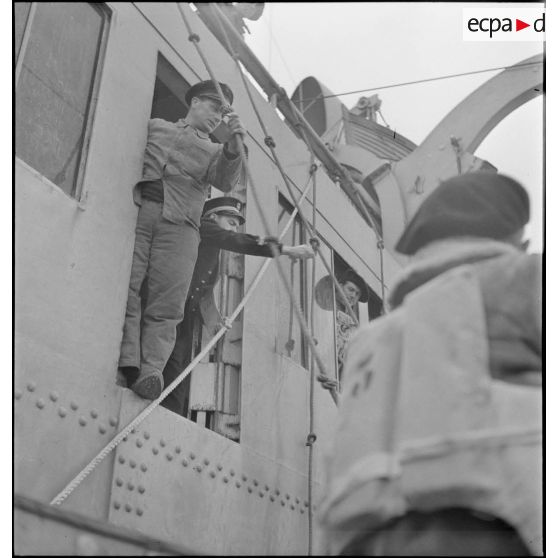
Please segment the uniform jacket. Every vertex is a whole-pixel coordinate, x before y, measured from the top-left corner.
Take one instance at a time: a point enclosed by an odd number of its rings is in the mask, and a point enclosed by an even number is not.
[[[213,288],[218,278],[220,249],[223,249],[242,254],[266,257],[273,257],[271,245],[275,243],[281,252],[282,244],[272,238],[263,238],[246,233],[226,231],[209,218],[202,218],[200,229],[201,240],[198,252],[198,257],[195,268],[188,298],[188,304],[195,305],[208,294],[212,294]]]
[[[182,119],[174,123],[157,118],[149,120],[147,144],[144,155],[142,178],[134,188],[134,200],[137,205],[141,205],[141,182],[162,180],[164,191],[163,217],[174,223],[180,224],[186,222],[196,227],[199,226],[203,205],[211,185],[224,192],[230,192],[239,180],[241,168],[241,157],[226,153],[224,146],[211,142],[208,135],[190,126]]]

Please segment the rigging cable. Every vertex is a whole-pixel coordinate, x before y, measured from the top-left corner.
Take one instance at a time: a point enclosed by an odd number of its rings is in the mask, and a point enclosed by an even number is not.
[[[343,237],[341,238],[347,245],[348,249],[352,251],[358,259],[360,259],[372,274],[379,281],[381,281],[381,276],[376,273],[374,269],[370,268],[367,261],[363,259],[359,253],[355,251],[354,247],[350,244]],[[277,166],[273,158],[254,135],[247,129],[247,136],[251,138],[254,142],[256,146],[260,148],[260,149],[273,164]],[[300,192],[303,191],[294,180],[286,173],[285,174],[286,178],[289,180],[290,184]],[[322,215],[322,217],[327,223],[331,225],[325,216]],[[326,265],[326,271],[330,274],[329,269]],[[340,132],[342,132],[342,125],[340,128]]]
[[[387,89],[405,86],[425,83],[465,76],[473,75],[501,70],[517,69],[528,66],[542,64],[543,61],[530,62],[521,63],[510,66],[501,66],[479,70],[470,71],[459,73],[405,82],[391,84],[346,92],[337,94],[322,95],[298,99],[296,100],[301,103],[307,101],[313,101],[301,111],[305,113],[313,104],[319,100],[343,96],[354,94]]]
[[[272,246],[277,266],[278,274],[288,294],[304,337],[320,370],[320,377],[329,383],[325,386],[337,406],[338,397],[334,380],[329,380],[324,364],[315,347],[305,319],[283,269],[277,259],[278,253],[277,246]],[[241,157],[252,192],[257,210],[263,223],[267,236],[271,230],[260,202],[250,169],[247,162],[241,138],[236,135],[236,140],[238,144],[238,150]],[[199,44],[199,36],[193,33],[181,5],[177,3],[183,20],[190,34],[190,39],[194,44],[211,77],[223,105],[228,106],[220,86]],[[240,66],[238,57],[234,57],[231,51],[229,50],[235,61],[249,98],[261,126],[265,127],[256,106],[248,84]],[[274,140],[266,134],[265,142],[270,148],[274,147]],[[216,5],[210,4],[212,10],[219,10],[219,14],[223,14]],[[288,191],[292,192],[289,182],[284,178]],[[280,171],[283,177],[283,170],[277,158],[276,159]],[[304,223],[304,217],[299,208],[299,214]],[[296,198],[291,195],[293,202],[297,204]],[[225,32],[224,37],[228,42],[228,37]],[[217,21],[222,22],[218,14]]]
[[[345,181],[352,189],[356,199],[359,203],[359,207],[368,220],[375,234],[377,242],[377,247],[379,252],[380,264],[380,276],[382,307],[382,313],[385,313],[385,289],[384,266],[384,254],[385,244],[372,215],[370,210],[363,200],[362,194],[347,174],[344,168],[343,170],[344,176],[342,177]],[[298,119],[296,126],[301,134],[303,140],[306,144],[308,149],[313,152],[312,146],[300,119],[303,117],[297,110],[293,102],[285,95],[286,101],[292,108],[294,113]],[[351,312],[351,316],[357,326],[359,322],[354,313],[355,312]],[[343,296],[343,303],[349,308],[346,297]]]
[[[314,360],[311,360],[310,365],[309,423],[309,432],[306,443],[309,449],[308,456],[308,513],[308,555],[313,555],[313,494],[312,490],[313,476],[313,445],[316,439],[314,431],[314,401],[315,375]],[[220,26],[221,32],[227,44],[227,49],[235,61],[246,90],[248,97],[265,136],[265,143],[269,148],[280,172],[291,197],[296,203],[296,199],[288,181],[285,177],[283,169],[276,152],[274,140],[269,134],[253,98],[239,61],[237,54],[234,50],[223,26],[224,16],[217,6],[211,6],[217,14],[217,20]],[[332,278],[347,309],[352,315],[355,325],[359,324],[358,320],[348,301],[344,292],[340,287],[333,273],[330,269],[319,247],[319,241],[316,234],[316,173],[312,172],[313,189],[312,206],[312,228],[308,223],[302,211],[298,205],[300,219],[311,236],[310,241],[315,252],[319,251],[320,255]],[[315,298],[315,276],[316,262],[314,258],[312,268],[312,288],[310,322],[310,330],[311,334],[310,345],[315,350],[314,324]],[[307,141],[312,160],[311,169],[316,170],[314,162],[315,155]],[[383,282],[383,271],[381,281]]]
[[[50,503],[50,505],[60,505],[110,453],[114,449],[142,422],[151,414],[154,410],[187,376],[197,365],[213,348],[229,328],[225,324],[208,342],[201,351],[181,374],[170,384],[166,387],[158,398],[154,400],[124,428],[110,440],[100,452],[78,473]],[[268,259],[263,263],[243,298],[231,315],[224,320],[227,324],[231,324],[241,312],[251,297],[272,260]],[[291,215],[284,229],[279,236],[279,240],[284,236],[296,216],[296,208]],[[301,200],[306,197],[311,185],[309,176],[307,184],[300,198]]]
[[[293,86],[296,87],[296,82],[284,57],[277,41],[276,40],[272,30],[272,9],[273,5],[271,2],[269,5],[268,18],[267,16],[268,29],[271,40],[269,46],[269,57],[268,66],[270,74],[271,72],[271,41],[274,44],[286,70],[291,81]]]
[[[307,490],[308,506],[308,555],[313,556],[313,454],[314,444],[317,438],[314,429],[315,414],[314,409],[315,387],[315,372],[314,361],[310,360],[309,410],[309,430],[306,443],[308,447],[308,486]],[[317,238],[316,231],[316,173],[317,167],[315,163],[315,156],[311,152],[312,192],[312,224],[313,238]],[[316,274],[316,261],[314,257],[312,261],[311,290],[310,327],[313,340],[315,339],[315,296]]]
[[[275,142],[268,132],[251,93],[248,83],[241,67],[238,54],[234,51],[229,38],[223,26],[225,25],[238,40],[242,39],[218,6],[214,4],[210,4],[212,10],[217,16],[217,21],[228,51],[236,64],[255,114],[265,135],[265,144],[269,147],[277,167],[281,174],[292,200],[296,205],[296,200],[275,150]],[[368,220],[370,225],[374,230],[378,241],[381,240],[381,236],[369,211],[364,203],[357,187],[348,176],[346,170],[338,165],[341,173],[340,177],[353,191],[354,198],[362,213]],[[343,302],[355,324],[360,323],[347,299],[336,278],[318,245],[318,253],[334,283],[336,291]],[[297,126],[310,152],[314,152],[301,121],[302,115],[283,88],[278,93],[282,96],[294,115],[298,118]],[[377,244],[380,251],[380,265],[381,275],[380,280],[382,288],[382,307],[385,308],[385,284],[383,274],[383,253],[384,245],[383,240]],[[299,207],[299,215],[306,230],[310,231],[309,225]],[[327,379],[322,374],[318,379],[323,382]],[[329,389],[329,386],[324,383],[324,388]]]
[[[269,134],[258,108],[254,100],[244,73],[241,68],[238,55],[234,50],[223,26],[223,22],[228,21],[218,6],[212,4],[211,6],[217,15],[217,20],[220,26],[221,32],[227,44],[227,50],[236,63],[238,69],[252,107],[265,136],[264,143],[268,146],[277,167],[284,181],[292,201],[296,207],[297,201],[285,172],[275,150],[275,143],[273,139]],[[352,319],[358,324],[358,319],[351,307],[344,292],[341,288],[332,270],[324,256],[320,248],[319,242],[316,237],[315,247],[334,284],[336,291],[345,305],[349,310]],[[312,229],[299,206],[299,216],[306,230],[312,235]],[[312,148],[309,152],[313,153]],[[235,33],[235,30],[230,31]]]

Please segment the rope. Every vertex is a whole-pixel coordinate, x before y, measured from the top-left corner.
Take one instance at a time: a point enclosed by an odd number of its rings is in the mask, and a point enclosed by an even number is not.
[[[293,337],[294,315],[293,305],[291,304],[289,308],[288,336],[286,347],[289,357],[291,357],[295,344]],[[290,263],[290,284],[294,284],[294,268],[295,262],[293,258]],[[292,235],[292,245],[296,245],[296,226],[293,226]]]
[[[313,445],[318,437],[314,432],[314,424],[315,414],[314,410],[315,384],[315,376],[314,361],[310,362],[310,382],[309,405],[309,431],[306,443],[308,447],[308,486],[307,490],[308,506],[308,555],[313,556],[313,485]],[[310,325],[313,338],[315,334],[315,296],[316,274],[316,262],[314,258],[312,261],[311,292]],[[313,208],[312,215],[312,225],[314,239],[316,236],[316,173],[312,171],[312,204]],[[311,169],[316,169],[314,156],[312,153],[311,162]]]
[[[247,129],[247,134],[254,142],[257,147],[259,147],[269,160],[276,166],[276,164],[272,156],[268,152],[261,144],[255,136]],[[361,254],[355,251],[354,247],[345,240],[348,248],[353,251],[356,256],[366,265],[368,266],[368,262],[362,258]],[[299,187],[291,178],[287,173],[286,177],[293,186],[298,190],[302,191]],[[369,271],[381,282],[381,276],[376,273],[374,269],[368,267]],[[313,238],[310,241],[311,245],[313,242]],[[385,284],[382,286],[385,287]]]
[[[351,91],[338,94],[323,95],[298,99],[298,102],[302,103],[306,101],[313,101],[301,111],[302,113],[306,112],[313,104],[319,100],[372,91],[387,89],[404,86],[419,84],[453,78],[501,70],[516,69],[535,65],[542,64],[542,61],[537,61],[535,62],[523,63],[510,66],[500,66],[481,70],[471,71],[423,79],[413,81],[396,83],[392,84]]]
[[[383,253],[385,246],[382,236],[375,223],[372,215],[369,209],[362,199],[362,195],[353,182],[344,171],[344,176],[342,177],[345,181],[352,189],[359,206],[366,217],[375,234],[380,258],[380,279],[381,289],[382,311],[385,314],[385,290],[384,267],[384,255]],[[286,96],[287,103],[289,103],[298,119],[297,126],[308,149],[313,152],[312,146],[300,119],[302,117],[291,100]],[[344,294],[339,287],[342,294],[342,299],[346,308],[350,308]],[[351,316],[357,325],[359,321],[351,310]],[[335,287],[338,288],[338,283]]]
[[[226,17],[217,5],[211,5],[216,13],[218,22],[229,52],[236,64],[254,112],[265,136],[264,142],[269,148],[276,165],[284,181],[292,201],[297,204],[296,198],[290,184],[283,167],[278,157],[275,149],[276,145],[273,139],[269,134],[258,108],[254,100],[248,83],[240,65],[238,57],[231,44],[228,36],[223,26],[223,22]],[[346,297],[346,296],[318,245],[317,251],[325,267],[332,279],[336,290],[350,314],[355,323],[358,324],[358,319]],[[297,207],[303,225],[308,232],[315,238],[311,228],[300,207]],[[309,151],[313,152],[309,145]]]
[[[83,481],[118,445],[136,427],[148,417],[153,411],[186,377],[194,368],[208,353],[225,333],[228,327],[223,326],[214,336],[181,374],[170,384],[166,387],[158,398],[153,401],[108,443],[89,463],[86,467],[82,469],[50,503],[52,505],[60,505]],[[224,320],[228,323],[232,323],[240,313],[252,295],[268,267],[271,260],[266,260],[258,272],[240,303],[229,317]],[[279,238],[283,236],[294,221],[297,212],[295,208]],[[310,176],[306,186],[301,196],[301,200],[305,197],[310,188]]]
[[[276,262],[279,277],[284,287],[287,292],[304,336],[320,370],[320,374],[324,379],[328,378],[325,367],[312,341],[312,337],[309,331],[304,317],[296,301],[296,298],[283,269],[277,260],[279,253],[277,246],[272,245],[273,258]],[[251,171],[247,161],[243,146],[242,140],[238,135],[235,137],[237,144],[237,149],[246,173],[248,185],[250,186],[256,207],[268,236],[272,232],[259,199]],[[190,38],[204,63],[217,91],[225,111],[228,110],[228,105],[221,89],[220,85],[207,60],[199,44],[199,37],[193,33],[180,3],[177,3],[181,16],[190,36]],[[338,400],[336,389],[332,386],[329,390],[330,394],[336,405]],[[248,87],[241,69],[236,60],[242,78],[251,101],[253,103],[251,93]],[[214,9],[218,9],[215,5],[209,4]],[[258,118],[261,123],[261,116],[257,113]]]

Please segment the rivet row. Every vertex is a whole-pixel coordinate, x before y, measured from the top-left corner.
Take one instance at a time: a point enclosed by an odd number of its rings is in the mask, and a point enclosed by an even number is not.
[[[270,494],[269,497],[270,501],[274,502],[281,493],[278,489],[273,490],[274,495]],[[265,496],[264,491],[269,492],[271,488],[266,483],[263,487],[263,492],[261,489],[258,493],[261,499]],[[166,453],[166,457],[168,461],[172,461],[174,456],[170,453]],[[197,472],[202,472],[203,469],[199,464],[193,468]],[[144,464],[141,464],[140,468],[142,472],[146,472],[148,467]],[[144,445],[139,438],[136,442],[136,446],[140,448]],[[152,451],[154,455],[158,454],[160,450],[156,447],[152,447]],[[189,464],[186,459],[182,459],[181,464],[186,468]],[[129,463],[131,468],[136,468],[136,463],[131,459]],[[210,471],[209,476],[214,479],[217,475],[215,471]],[[240,476],[245,483],[249,479],[244,473]],[[216,468],[218,471],[222,471],[224,467],[220,464],[216,464]],[[145,492],[145,488],[141,485],[137,490],[142,494]],[[146,440],[150,439],[150,434],[144,431],[143,435]],[[204,458],[203,462],[206,466],[210,464],[210,460],[208,458]],[[176,445],[175,450],[177,454],[181,453],[181,447]],[[253,479],[253,484],[255,487],[259,486],[259,482],[257,479]],[[165,447],[166,443],[162,438],[159,443],[161,447]],[[119,456],[119,462],[124,465],[125,461],[123,456]],[[235,471],[232,469],[228,472],[231,477],[235,477]],[[223,483],[228,484],[229,482],[229,477],[223,477]],[[192,460],[196,458],[196,455],[192,452],[190,452],[189,456]],[[128,489],[133,490],[135,486],[131,483],[128,483]],[[117,486],[122,486],[122,481],[118,478],[116,482]],[[237,480],[234,485],[239,488],[243,485]],[[247,490],[250,495],[253,491],[251,486],[247,486]],[[296,496],[295,499],[296,504],[300,504],[300,499]],[[295,505],[291,503],[290,507],[293,511],[296,509]],[[290,500],[290,494],[285,494],[286,500]],[[281,500],[280,502],[282,506],[287,505],[285,501]],[[308,502],[304,501],[303,505],[308,508]],[[65,411],[63,415],[59,412],[60,416],[65,416]],[[303,508],[299,512],[304,513]],[[115,502],[115,509],[116,507],[117,502]]]

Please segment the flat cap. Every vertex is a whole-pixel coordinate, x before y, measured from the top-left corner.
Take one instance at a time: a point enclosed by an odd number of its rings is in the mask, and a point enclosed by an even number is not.
[[[485,171],[468,173],[453,177],[441,183],[424,201],[406,227],[395,247],[398,252],[408,255],[414,254],[422,247],[433,241],[460,236],[468,236],[503,239],[518,231],[529,221],[530,213],[529,197],[525,189],[516,180],[501,174]]]
[[[212,80],[205,80],[207,81],[202,81],[195,84],[189,88],[185,95],[185,102],[189,107],[193,97],[208,97],[219,101],[221,100],[215,85]],[[222,91],[229,104],[232,104],[233,100],[233,92],[227,84],[219,82]]]
[[[243,204],[240,200],[234,197],[220,196],[222,197],[213,198],[205,202],[202,214],[204,216],[208,216],[214,213],[221,214],[231,215],[239,218],[242,225],[245,221],[245,219],[242,213]]]

